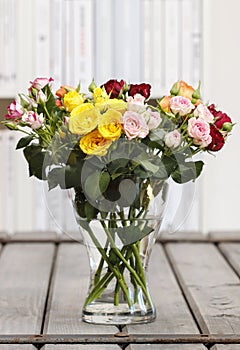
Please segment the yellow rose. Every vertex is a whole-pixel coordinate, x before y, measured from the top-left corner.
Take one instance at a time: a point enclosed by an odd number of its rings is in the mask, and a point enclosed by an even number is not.
[[[121,123],[122,114],[119,112],[113,109],[109,109],[108,111],[101,116],[99,124],[98,129],[101,135],[107,139],[111,139],[114,140],[118,139],[121,135],[122,128]]]
[[[95,105],[100,111],[101,112],[105,111],[109,109],[113,109],[117,111],[118,111],[123,114],[127,109],[127,103],[124,101],[123,100],[114,98],[115,99],[110,99],[107,101],[103,103],[96,103]]]
[[[115,99],[110,99],[108,102],[108,109],[110,109],[110,108],[115,110],[118,111],[123,114],[127,109],[127,103],[124,101],[123,100],[114,98]]]
[[[64,101],[63,99],[65,109],[70,112],[76,107],[83,103],[84,101],[84,100],[83,96],[79,94],[75,89],[74,91],[70,91],[64,95]]]
[[[94,106],[90,103],[82,103],[82,104],[74,108],[71,112],[70,117],[73,117],[77,115],[86,110],[88,110],[94,108]]]
[[[93,108],[91,109],[85,110],[78,114],[74,116],[71,116],[69,120],[69,129],[72,133],[82,135],[84,135],[95,129],[97,127],[100,115],[99,111],[97,109]]]
[[[95,103],[103,103],[109,99],[109,97],[105,90],[105,88],[96,87],[95,89],[94,87],[93,94],[93,98]]]
[[[104,156],[107,152],[107,150],[111,144],[112,142],[113,141],[104,138],[97,129],[83,136],[80,141],[80,147],[81,149],[85,154],[92,155]]]

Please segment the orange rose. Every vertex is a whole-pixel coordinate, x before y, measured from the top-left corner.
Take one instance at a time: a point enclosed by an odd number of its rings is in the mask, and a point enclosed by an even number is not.
[[[181,80],[174,84],[171,90],[172,94],[182,96],[187,98],[190,99],[193,104],[197,105],[202,102],[201,101],[200,99],[194,98],[192,96],[195,90],[196,93],[196,91],[192,86],[188,85],[185,81]]]
[[[177,85],[178,85],[178,89],[179,89],[178,95],[185,97],[191,100],[192,100],[192,95],[194,91],[194,88],[182,80],[180,81],[179,81]]]
[[[64,96],[67,92],[65,88],[61,86],[56,92],[56,96],[60,97],[58,98],[63,98]]]
[[[159,104],[161,108],[164,112],[170,112],[170,101],[172,97],[173,96],[165,96],[160,102]]]
[[[56,91],[56,95],[60,98],[63,98],[64,96],[67,92],[75,90],[75,88],[69,85],[63,85]]]

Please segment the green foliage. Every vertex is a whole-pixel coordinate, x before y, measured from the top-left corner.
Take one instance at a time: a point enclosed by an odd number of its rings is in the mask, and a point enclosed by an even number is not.
[[[42,150],[40,146],[33,144],[24,148],[24,155],[28,163],[29,167],[29,176],[34,176],[42,180],[46,180],[46,174],[44,164],[44,158],[47,152]]]
[[[16,146],[16,149],[20,149],[25,147],[30,144],[33,139],[34,139],[34,135],[32,133],[31,135],[21,138],[18,142]]]
[[[132,225],[124,227],[118,227],[116,231],[123,244],[126,245],[134,243],[140,240],[151,233],[153,231],[152,227],[147,226],[144,220],[136,220]],[[145,226],[142,228],[143,224]]]

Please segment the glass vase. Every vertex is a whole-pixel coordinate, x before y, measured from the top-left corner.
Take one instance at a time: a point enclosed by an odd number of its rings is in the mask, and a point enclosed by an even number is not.
[[[141,200],[147,202],[144,210],[136,210],[136,205],[125,206],[113,205],[111,211],[98,211],[94,215],[94,207],[86,201],[83,206],[91,207],[93,214],[91,219],[84,217],[81,196],[77,188],[71,191],[72,199],[78,224],[88,253],[90,269],[90,280],[88,292],[82,311],[82,320],[89,323],[123,325],[144,323],[153,321],[156,317],[156,311],[150,293],[148,281],[148,265],[152,249],[160,228],[166,203],[167,183],[163,181],[158,187],[157,195],[147,192],[142,187],[140,193],[146,196]]]

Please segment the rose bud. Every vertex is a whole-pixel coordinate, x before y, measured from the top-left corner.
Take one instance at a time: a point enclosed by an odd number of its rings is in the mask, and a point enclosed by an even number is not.
[[[178,95],[180,89],[179,88],[179,82],[175,82],[177,83],[174,83],[170,91],[171,95],[176,95],[174,96]]]
[[[61,86],[56,92],[56,96],[60,97],[58,98],[63,98],[64,96],[67,92],[67,90],[63,87]]]
[[[229,122],[225,122],[223,125],[222,130],[228,132],[230,132],[232,130],[233,126],[233,124]]]
[[[198,102],[196,101],[201,98],[200,92],[200,88],[201,82],[199,81],[197,89],[195,90],[194,91],[192,95],[192,99],[194,99],[194,102],[192,100],[192,103],[194,103]]]
[[[62,107],[62,103],[60,99],[56,99],[55,103],[57,107],[60,107],[58,108]]]
[[[89,84],[88,89],[90,92],[94,92],[94,90],[97,86],[95,83],[94,79],[92,79],[92,81],[90,85]]]

